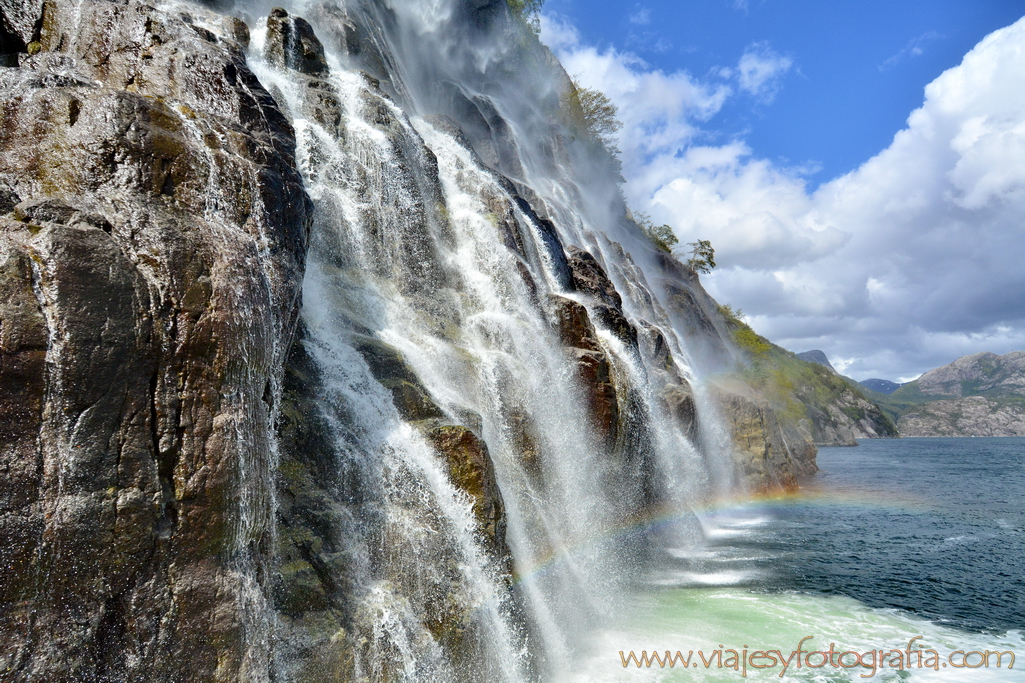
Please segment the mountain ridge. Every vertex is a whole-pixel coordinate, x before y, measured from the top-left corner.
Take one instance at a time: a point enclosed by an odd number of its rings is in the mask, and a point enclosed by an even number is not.
[[[925,437],[938,436],[1025,436],[1025,351],[1016,351],[1000,356],[991,352],[981,352],[961,357],[946,365],[926,372],[916,380],[904,384],[888,395],[869,390],[868,394],[896,423],[901,436]]]

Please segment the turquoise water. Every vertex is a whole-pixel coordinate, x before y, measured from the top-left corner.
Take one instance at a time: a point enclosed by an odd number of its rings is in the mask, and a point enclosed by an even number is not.
[[[729,681],[736,680],[1025,682],[1025,583],[1025,439],[904,439],[862,442],[859,448],[822,448],[819,456],[820,474],[805,484],[799,495],[726,507],[701,514],[707,542],[702,547],[672,548],[609,615],[608,627],[594,634],[591,648],[567,681]],[[836,658],[819,668],[807,668],[829,656],[803,657],[800,670],[792,653],[808,635],[801,649],[860,653],[845,656],[843,669]],[[664,666],[641,655],[667,651],[681,657]],[[781,653],[754,659],[765,669],[743,668],[744,661],[756,650]],[[984,665],[987,651],[1016,654],[1013,669],[1006,653]],[[909,656],[895,654],[917,635]],[[730,650],[736,650],[736,669],[718,665],[732,663]],[[680,664],[692,651],[689,668]],[[779,659],[792,661],[785,671]]]

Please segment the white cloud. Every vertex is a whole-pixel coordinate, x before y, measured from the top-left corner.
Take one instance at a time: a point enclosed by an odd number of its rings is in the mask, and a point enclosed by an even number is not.
[[[688,143],[702,131],[691,122],[705,122],[719,111],[732,90],[727,84],[703,84],[684,72],[668,73],[652,68],[637,55],[611,48],[601,51],[581,43],[579,33],[560,18],[545,14],[541,18],[541,36],[543,41],[556,52],[567,71],[584,86],[601,90],[616,103],[624,126],[620,134],[619,144],[622,149],[630,148],[638,158],[656,155]]]
[[[792,58],[781,55],[770,48],[768,44],[763,42],[753,44],[746,49],[737,66],[737,74],[741,90],[767,103],[774,99],[781,85],[782,78],[793,64]]]
[[[557,15],[545,13],[540,15],[541,33],[541,40],[552,50],[557,53],[579,49],[582,42],[582,38],[578,30],[574,26]]]
[[[752,45],[732,70],[704,82],[683,72],[668,74],[654,69],[632,54],[587,47],[567,27],[545,18],[543,37],[586,86],[602,88],[619,106],[624,126],[620,139],[630,205],[674,226],[682,242],[711,238],[721,267],[703,279],[715,298],[743,308],[756,330],[796,351],[820,347],[855,376],[906,377],[949,362],[958,356],[989,349],[999,353],[1025,348],[1025,96],[1025,20],[989,35],[967,54],[960,65],[945,72],[926,88],[924,102],[887,148],[855,170],[809,193],[800,172],[754,157],[742,139],[715,146],[714,116],[738,89],[768,101],[794,62],[762,44]]]
[[[637,11],[629,16],[629,22],[638,25],[646,25],[650,23],[651,19],[651,13],[649,8],[638,8]]]
[[[930,31],[910,40],[908,44],[898,52],[887,59],[879,67],[879,71],[885,71],[895,66],[906,57],[918,57],[925,53],[925,45],[930,41],[942,38],[942,36],[934,31]]]
[[[756,270],[774,270],[824,256],[846,243],[851,236],[830,225],[818,222],[809,214],[811,207],[801,179],[762,160],[750,159],[748,148],[738,143],[721,147],[691,147],[682,155],[656,160],[655,168],[661,167],[663,175],[678,175],[651,194],[651,206],[654,213],[674,226],[681,241],[687,242],[714,236],[721,262]]]

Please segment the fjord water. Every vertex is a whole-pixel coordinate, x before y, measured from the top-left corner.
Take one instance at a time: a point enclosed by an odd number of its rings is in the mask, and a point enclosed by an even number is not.
[[[915,645],[937,650],[943,659],[952,651],[1011,650],[1019,658],[1013,669],[1004,668],[878,670],[872,680],[1025,681],[1025,575],[1025,438],[926,438],[862,441],[859,448],[821,448],[819,454],[820,471],[796,496],[730,505],[705,513],[707,543],[702,547],[671,551],[658,568],[633,587],[634,608],[599,636],[592,655],[578,673],[578,680],[737,680],[741,675],[731,669],[692,669],[622,666],[619,652],[700,650],[707,654],[719,648],[780,649],[786,656],[808,635],[805,649],[826,649],[834,641],[841,650],[901,649],[917,634],[925,637]],[[871,670],[828,668],[786,672],[786,680],[833,681],[859,680]],[[747,674],[749,678],[778,680],[779,668]]]
[[[974,630],[1025,629],[1025,438],[912,438],[897,440],[862,441],[858,449],[821,448],[819,458],[822,471],[806,492],[808,503],[781,507],[778,535],[780,545],[791,549],[784,559],[784,582],[793,588],[845,594],[874,606],[906,609],[951,626]]]

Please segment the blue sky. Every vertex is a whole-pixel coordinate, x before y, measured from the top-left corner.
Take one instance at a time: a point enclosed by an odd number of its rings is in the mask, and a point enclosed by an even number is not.
[[[838,368],[855,378],[909,379],[966,354],[1025,350],[1025,50],[1025,0],[854,2],[795,0],[701,0],[628,4],[597,0],[547,0],[541,18],[541,36],[580,84],[605,92],[617,106],[624,125],[618,137],[629,205],[673,227],[682,244],[708,238],[716,249],[717,270],[701,278],[714,298],[744,311],[753,329],[791,350],[823,349]]]
[[[632,52],[653,67],[668,72],[683,70],[714,83],[717,69],[733,66],[749,48],[767,50],[793,62],[776,87],[770,102],[753,94],[729,101],[717,115],[709,133],[710,143],[741,136],[758,156],[813,172],[806,174],[813,186],[852,170],[887,146],[913,109],[921,105],[923,88],[945,70],[958,64],[965,53],[988,33],[1012,23],[1025,13],[1024,0],[860,0],[856,2],[833,0],[656,0],[634,3],[611,0],[547,0],[544,11],[566,17],[589,44]]]

